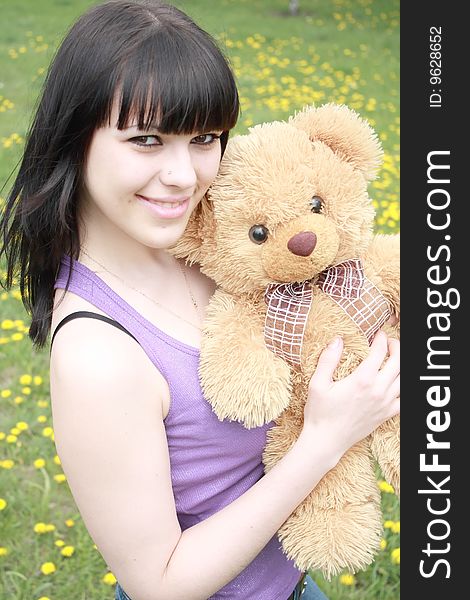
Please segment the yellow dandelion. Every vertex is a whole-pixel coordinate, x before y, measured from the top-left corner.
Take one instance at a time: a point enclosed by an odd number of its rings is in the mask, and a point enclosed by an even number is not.
[[[19,383],[22,385],[30,385],[32,382],[32,376],[29,374],[22,374],[19,379]]]
[[[63,540],[59,539],[55,541],[55,545],[58,547],[62,547],[66,544],[65,543]]]
[[[16,436],[20,435],[21,431],[21,430],[16,427],[12,427],[14,428],[11,428],[10,433]]]
[[[47,417],[44,415],[40,415],[37,417],[37,421],[40,423],[43,423],[47,421]]]
[[[391,560],[393,564],[395,564],[399,565],[400,563],[400,548],[395,548],[395,549],[391,551]]]
[[[11,340],[14,341],[21,341],[24,337],[23,333],[15,333],[11,335]]]
[[[1,324],[1,328],[7,330],[7,329],[11,329],[14,327],[14,323],[12,320],[8,319],[4,320],[3,320]]]
[[[394,522],[391,528],[391,531],[394,533],[400,533],[400,521],[396,521],[398,522]]]
[[[74,554],[75,550],[74,546],[64,546],[61,551],[61,555],[65,556],[66,557],[70,557]]]
[[[64,520],[66,521],[64,522],[67,527],[73,527],[75,525],[75,521],[72,519],[66,519],[68,520]]]
[[[383,537],[380,541],[380,549],[383,550],[387,547],[387,542]]]
[[[394,523],[394,521],[390,520],[386,520],[384,523],[384,528],[387,529],[391,529]]]
[[[51,531],[55,531],[56,527],[52,524],[48,524],[41,522],[39,522],[35,524],[34,529],[35,533],[42,534],[47,533]]]
[[[379,488],[382,492],[387,493],[394,493],[394,488],[390,484],[385,481],[381,480],[379,483]]]
[[[0,397],[3,398],[7,398],[11,396],[12,394],[11,390],[7,389],[5,389],[0,391]]]
[[[344,574],[340,576],[339,580],[341,584],[347,586],[351,586],[355,585],[356,581],[354,575],[350,574]]]
[[[66,481],[66,477],[65,474],[56,474],[58,475],[54,475],[54,480],[58,483],[62,483]]]
[[[41,400],[37,401],[37,406],[40,408],[44,408],[48,407],[49,403],[45,400]]]
[[[43,382],[43,378],[40,376],[34,376],[33,379],[33,384],[37,386],[42,384]]]
[[[61,465],[61,461],[59,456],[56,454],[53,459],[53,462],[57,465]]]
[[[112,572],[109,572],[105,574],[102,579],[103,583],[104,583],[111,586],[112,585],[116,584],[117,581],[115,577]]]
[[[5,499],[1,498],[0,499],[0,511],[5,509],[7,505],[7,501]]]
[[[40,569],[41,571],[44,575],[48,575],[53,573],[56,571],[56,567],[54,563],[50,562],[46,562],[41,565]]]
[[[46,524],[42,522],[39,522],[34,525],[34,532],[40,534],[46,533]]]
[[[23,421],[21,421],[17,423],[16,426],[20,431],[24,431],[28,429],[29,427],[27,423]]]
[[[5,439],[5,435],[7,435],[3,432],[0,432],[0,441],[4,439]]]
[[[14,403],[18,405],[22,403],[24,400],[24,398],[20,396],[17,396],[16,398],[15,396]]]
[[[1,461],[0,462],[0,466],[4,468],[5,469],[12,469],[14,465],[14,461],[10,459],[5,459]]]
[[[31,393],[31,388],[28,386],[24,387],[23,387],[21,391],[22,391],[22,393],[26,395],[30,395]]]
[[[9,550],[5,547],[0,546],[0,556],[6,556],[9,552]]]
[[[53,428],[51,427],[45,427],[42,432],[42,435],[45,437],[52,437],[53,433]]]
[[[40,458],[34,460],[33,464],[35,468],[39,469],[44,467],[46,463],[44,459]]]
[[[51,600],[48,598],[50,597],[42,596],[37,600]]]
[[[10,434],[6,436],[6,439],[7,443],[15,443],[17,440],[17,436],[13,434]]]

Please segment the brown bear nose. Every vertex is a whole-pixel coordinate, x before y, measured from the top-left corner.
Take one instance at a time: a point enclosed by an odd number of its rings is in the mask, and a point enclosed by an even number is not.
[[[315,233],[309,231],[307,232],[302,232],[295,235],[289,240],[287,246],[290,251],[294,254],[300,256],[309,256],[315,248],[317,242],[317,238]]]

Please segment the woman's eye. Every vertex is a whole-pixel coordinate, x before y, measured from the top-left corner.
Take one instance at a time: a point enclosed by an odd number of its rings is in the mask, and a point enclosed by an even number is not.
[[[323,205],[323,199],[318,196],[313,196],[309,203],[310,205],[311,212],[318,213],[320,213],[322,209]]]
[[[213,143],[220,138],[220,135],[218,135],[213,133],[210,133],[206,134],[202,134],[197,136],[193,138],[192,142],[202,145],[208,145]]]
[[[138,136],[131,139],[130,141],[141,147],[150,147],[158,145],[162,145],[158,137],[153,135],[148,135],[146,136]]]

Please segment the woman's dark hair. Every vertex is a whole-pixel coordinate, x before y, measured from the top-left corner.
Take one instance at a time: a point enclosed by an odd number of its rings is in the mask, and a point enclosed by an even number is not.
[[[77,20],[62,42],[49,68],[36,113],[29,131],[21,164],[0,220],[0,257],[5,254],[7,261],[6,290],[12,286],[14,278],[18,276],[23,303],[31,316],[30,337],[37,348],[43,347],[50,331],[53,303],[53,288],[63,253],[78,259],[79,251],[77,204],[86,156],[94,130],[109,124],[114,98],[121,98],[117,128],[124,129],[133,119],[143,131],[155,125],[163,134],[202,132],[221,130],[222,155],[227,143],[229,131],[236,123],[239,112],[239,100],[233,73],[213,38],[176,7],[153,0],[111,0],[92,8]]]

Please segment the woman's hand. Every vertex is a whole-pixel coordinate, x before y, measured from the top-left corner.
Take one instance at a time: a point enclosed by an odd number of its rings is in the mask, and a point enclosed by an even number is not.
[[[400,378],[400,344],[397,339],[389,338],[383,331],[379,331],[372,342],[369,354],[357,368],[348,376],[338,381],[333,381],[333,374],[340,360],[343,347],[342,338],[337,338],[327,346],[320,356],[316,371],[310,380],[308,397],[306,405],[303,437],[307,436],[313,427],[317,435],[320,429],[323,439],[327,439],[334,449],[342,454],[353,445],[368,435],[382,423],[399,412]]]

